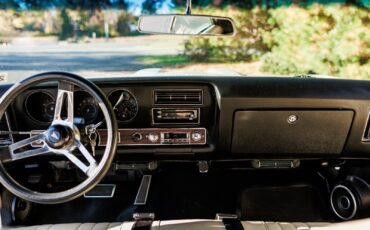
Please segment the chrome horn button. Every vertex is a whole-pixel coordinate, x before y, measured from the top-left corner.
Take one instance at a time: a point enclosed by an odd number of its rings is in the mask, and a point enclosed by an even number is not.
[[[45,138],[46,143],[51,147],[57,149],[62,148],[68,145],[69,145],[71,139],[73,139],[72,130],[69,128],[65,126],[59,125],[53,125],[55,126],[51,126],[47,131]]]

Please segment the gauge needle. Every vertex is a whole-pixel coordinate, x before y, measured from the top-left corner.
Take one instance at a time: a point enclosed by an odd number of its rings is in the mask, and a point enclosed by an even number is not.
[[[122,92],[118,100],[114,106],[113,109],[114,110],[118,109],[117,108],[117,106],[121,105],[120,104],[124,99],[124,95]]]

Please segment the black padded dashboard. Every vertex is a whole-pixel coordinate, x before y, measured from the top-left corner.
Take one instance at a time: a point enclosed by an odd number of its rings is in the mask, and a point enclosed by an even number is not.
[[[243,77],[227,76],[223,77],[215,76],[162,76],[158,77],[136,77],[91,79],[108,95],[112,92],[119,89],[126,89],[135,95],[140,109],[135,119],[130,122],[119,122],[120,128],[188,128],[205,127],[208,133],[206,146],[123,146],[117,151],[121,153],[155,155],[169,155],[174,154],[186,156],[233,158],[323,158],[327,157],[360,158],[370,158],[370,144],[364,140],[370,108],[370,81],[331,79],[277,77]],[[239,129],[235,133],[235,123],[238,112],[247,112],[256,110],[260,114],[265,114],[264,111],[282,112],[288,116],[298,114],[298,122],[305,122],[305,119],[309,119],[311,129],[306,130],[314,135],[322,134],[326,141],[322,145],[329,145],[332,136],[333,142],[337,148],[320,148],[324,151],[305,151],[305,149],[310,150],[310,143],[317,145],[318,139],[313,139],[302,142],[307,146],[296,151],[290,146],[287,152],[282,149],[276,151],[266,152],[269,148],[264,145],[263,138],[252,138],[265,135],[270,129],[273,134],[269,133],[266,144],[276,141],[284,142],[284,136],[275,139],[273,135],[288,133],[290,138],[302,135],[301,142],[311,135],[298,128],[296,133],[290,133],[283,130],[285,126],[272,119],[274,115],[267,116],[269,127],[264,127],[264,121],[259,123],[263,132],[258,133],[260,129],[255,126],[253,133],[240,138],[247,130]],[[200,104],[201,116],[200,124],[164,125],[153,125],[150,112],[153,107],[160,107],[153,104],[153,89],[186,89],[191,88],[202,89],[204,94],[204,103]],[[23,116],[22,111],[19,106],[15,106],[13,115],[19,117]],[[315,118],[308,113],[301,118],[300,112],[316,112]],[[30,129],[39,128],[36,123],[26,123]],[[10,85],[2,85],[0,89],[1,96]],[[234,142],[238,140],[242,142],[236,150]],[[258,151],[258,145],[265,151]],[[283,145],[270,145],[282,148]],[[343,117],[337,115],[346,113]],[[331,132],[326,132],[328,126]],[[256,150],[251,151],[251,145]],[[281,122],[287,122],[284,118]],[[249,125],[244,126],[249,129]]]

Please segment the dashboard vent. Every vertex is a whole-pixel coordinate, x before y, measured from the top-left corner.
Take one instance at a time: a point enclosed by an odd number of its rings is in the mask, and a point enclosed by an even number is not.
[[[199,89],[178,89],[176,90],[155,90],[154,93],[154,103],[156,104],[160,104],[183,105],[198,105],[203,104],[203,91]]]
[[[8,145],[12,143],[12,139],[9,133],[6,133],[10,131],[7,120],[6,119],[6,115],[3,115],[3,116],[0,121],[0,146]],[[4,133],[5,132],[5,135]]]

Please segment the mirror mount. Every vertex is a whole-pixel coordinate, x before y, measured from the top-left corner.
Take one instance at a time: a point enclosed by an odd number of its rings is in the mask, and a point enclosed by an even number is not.
[[[192,0],[187,0],[186,7],[185,15],[186,14],[187,15],[191,15],[192,5]]]

